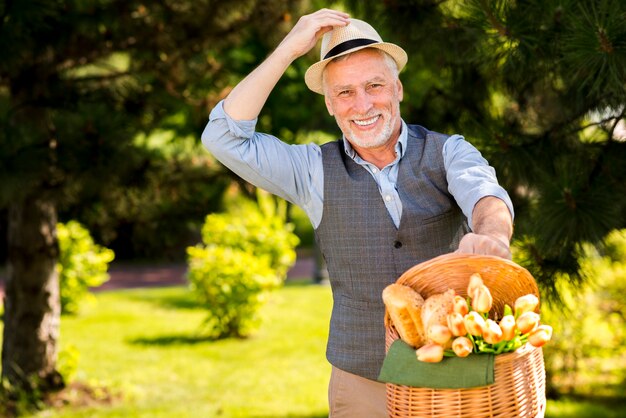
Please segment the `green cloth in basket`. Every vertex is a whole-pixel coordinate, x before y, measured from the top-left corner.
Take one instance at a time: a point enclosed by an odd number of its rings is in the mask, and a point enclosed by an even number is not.
[[[378,380],[383,382],[415,387],[425,387],[437,389],[456,389],[486,386],[494,383],[494,354],[471,354],[466,358],[454,357],[445,357],[440,363],[430,363],[418,361],[414,349],[403,341],[399,339],[392,343],[384,360]]]

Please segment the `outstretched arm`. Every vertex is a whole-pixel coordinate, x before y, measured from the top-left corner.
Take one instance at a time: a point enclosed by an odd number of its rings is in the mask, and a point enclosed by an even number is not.
[[[224,110],[232,118],[236,120],[251,120],[257,118],[269,95],[284,72],[294,60],[310,51],[322,35],[336,26],[346,26],[349,22],[349,15],[343,12],[327,9],[322,9],[314,13],[301,17],[293,28],[267,59],[236,86],[224,101]]]
[[[511,254],[509,246],[513,230],[511,214],[507,206],[501,199],[491,196],[487,196],[478,201],[473,210],[472,215],[472,227],[473,233],[467,234],[462,238],[457,252],[464,253],[470,253],[499,256],[504,258],[511,259]]]

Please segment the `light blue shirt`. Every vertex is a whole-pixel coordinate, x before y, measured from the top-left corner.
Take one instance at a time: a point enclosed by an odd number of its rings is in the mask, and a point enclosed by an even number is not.
[[[255,131],[257,120],[236,121],[229,117],[223,109],[222,101],[212,111],[208,122],[202,134],[202,143],[220,162],[247,181],[301,207],[305,212],[316,229],[320,223],[323,213],[323,199],[324,185],[322,156],[320,146],[316,144],[290,145],[273,136]],[[488,196],[498,197],[505,202],[513,216],[513,207],[507,192],[498,184],[495,171],[482,156],[478,150],[458,135],[451,135],[443,146],[443,157],[448,183],[448,189],[468,220],[468,224],[472,227],[472,212],[475,205],[481,198]],[[345,138],[344,142],[346,154],[370,173],[375,180],[386,207],[395,225],[399,227],[402,211],[402,204],[396,186],[400,160],[404,157],[407,144],[407,125],[402,121],[401,133],[396,146],[396,160],[380,170],[374,165],[360,158]]]

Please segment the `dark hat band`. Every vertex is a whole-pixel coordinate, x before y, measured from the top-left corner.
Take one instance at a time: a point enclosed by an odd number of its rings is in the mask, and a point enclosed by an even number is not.
[[[334,57],[344,52],[355,48],[372,44],[380,42],[370,39],[359,38],[357,39],[349,40],[341,43],[332,48],[324,57],[323,60]]]

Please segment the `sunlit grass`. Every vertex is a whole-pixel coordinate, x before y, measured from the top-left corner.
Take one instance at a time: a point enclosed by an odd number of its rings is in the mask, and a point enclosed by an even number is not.
[[[550,400],[547,405],[546,418],[619,418],[626,417],[626,398],[619,400],[614,400],[590,399],[586,400],[574,399]]]
[[[61,348],[65,354],[75,349],[80,353],[75,380],[86,382],[95,387],[103,387],[117,395],[113,403],[87,406],[69,406],[40,412],[36,417],[247,417],[298,417],[319,418],[327,416],[326,390],[330,367],[324,357],[331,303],[330,289],[324,286],[297,284],[288,286],[274,293],[263,310],[263,325],[255,335],[245,340],[231,339],[212,341],[202,338],[200,325],[204,317],[204,311],[194,304],[187,290],[183,287],[126,290],[96,294],[97,304],[85,307],[79,316],[63,318]],[[626,404],[617,400],[585,400],[564,399],[548,402],[546,418],[614,418],[626,416]]]
[[[98,304],[74,318],[62,318],[62,347],[76,347],[81,354],[76,379],[106,386],[122,393],[122,399],[109,406],[81,408],[67,407],[59,410],[42,412],[38,416],[55,417],[284,417],[290,416],[319,417],[327,415],[327,384],[330,368],[324,357],[331,301],[329,288],[324,286],[304,285],[287,287],[275,293],[263,310],[263,327],[249,339],[205,340],[199,333],[204,314],[201,308],[194,306],[186,289],[178,288],[127,290],[97,294]]]

